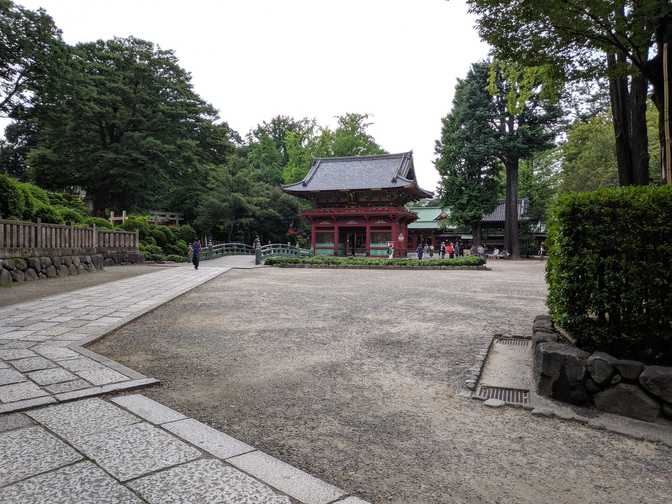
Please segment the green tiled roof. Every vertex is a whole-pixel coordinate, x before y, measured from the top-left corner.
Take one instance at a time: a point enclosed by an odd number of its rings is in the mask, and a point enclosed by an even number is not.
[[[408,210],[418,215],[418,219],[414,222],[408,225],[408,229],[425,229],[429,230],[434,229],[440,229],[439,221],[434,220],[443,212],[449,215],[449,210],[444,208],[436,207],[426,207],[408,206]]]

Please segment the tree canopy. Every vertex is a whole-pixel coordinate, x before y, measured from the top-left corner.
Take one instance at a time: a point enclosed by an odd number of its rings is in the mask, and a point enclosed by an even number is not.
[[[458,80],[455,91],[451,112],[442,119],[441,139],[436,142],[436,156],[435,165],[441,177],[439,192],[444,205],[449,208],[452,223],[471,226],[474,248],[480,244],[480,223],[483,215],[493,210],[497,204],[498,182],[498,160],[494,153],[496,138],[489,125],[493,115],[493,104],[487,88],[489,68],[488,63],[477,63],[472,65],[465,79]]]

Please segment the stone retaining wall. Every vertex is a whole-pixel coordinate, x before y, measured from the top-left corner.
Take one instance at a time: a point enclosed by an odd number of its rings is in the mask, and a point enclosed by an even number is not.
[[[604,352],[589,353],[580,349],[573,345],[562,342],[562,336],[554,327],[549,316],[537,316],[533,326],[534,368],[534,380],[539,394],[563,401],[579,405],[593,405],[603,411],[618,414],[651,422],[662,416],[672,419],[672,367],[658,366],[647,366],[638,361],[618,359]]]
[[[106,266],[121,264],[132,264],[144,262],[144,257],[138,252],[110,252],[103,254],[51,256],[20,258],[19,257],[0,259],[0,286],[9,286],[13,284],[47,278],[63,277],[101,270]]]
[[[489,268],[484,265],[474,266],[420,266],[374,265],[354,265],[318,264],[275,264],[270,267],[291,268],[327,269],[377,269],[400,270],[489,270]]]

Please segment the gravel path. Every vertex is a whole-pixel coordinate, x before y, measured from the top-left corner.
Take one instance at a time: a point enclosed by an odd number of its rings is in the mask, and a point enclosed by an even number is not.
[[[521,409],[487,409],[479,402],[455,396],[457,377],[473,363],[476,351],[486,345],[494,331],[527,334],[534,315],[544,312],[545,289],[542,262],[493,262],[493,271],[370,271],[271,269],[231,271],[108,336],[91,348],[145,374],[161,379],[163,386],[147,390],[145,394],[375,503],[633,503],[668,503],[672,490],[672,450],[649,442],[637,441],[570,422],[533,417]]]

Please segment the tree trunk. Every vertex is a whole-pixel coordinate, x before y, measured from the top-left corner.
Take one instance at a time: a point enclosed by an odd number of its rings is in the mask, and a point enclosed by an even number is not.
[[[618,71],[618,63],[615,54],[609,53],[607,56],[607,65],[609,73],[609,80],[610,102],[612,111],[616,148],[616,154],[618,167],[619,185],[623,186],[632,184],[634,179],[633,175],[632,156],[630,145],[630,139],[629,102],[627,77],[617,75]]]
[[[471,251],[475,256],[477,248],[481,245],[481,221],[479,220],[475,221],[471,224],[472,240],[472,244]]]
[[[506,187],[505,216],[504,249],[510,253],[513,259],[518,259],[520,255],[519,230],[518,213],[518,174],[519,160],[516,158],[506,162]]]
[[[630,133],[632,164],[632,183],[636,185],[648,185],[649,181],[649,164],[648,137],[646,117],[648,82],[645,77],[640,74],[632,77],[631,81],[630,98],[631,117],[630,124]]]

